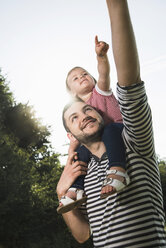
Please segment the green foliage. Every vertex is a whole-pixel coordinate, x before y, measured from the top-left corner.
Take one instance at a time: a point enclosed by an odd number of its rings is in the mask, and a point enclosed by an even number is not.
[[[26,104],[16,103],[4,77],[0,74],[0,164],[0,218],[1,222],[0,229],[0,247],[7,248],[51,248],[60,247],[75,248],[83,247],[85,248],[92,247],[91,240],[81,246],[73,239],[64,222],[61,215],[58,215],[56,209],[58,205],[58,201],[56,193],[56,186],[63,169],[59,161],[59,154],[55,153],[49,143],[48,138],[50,134],[48,127],[41,124],[39,119],[36,118],[32,107]]]
[[[47,137],[50,134],[48,130],[45,126],[42,126],[37,118],[35,118],[33,108],[29,106],[24,104],[24,105],[20,103],[20,104],[13,106],[9,108],[6,114],[5,123],[5,125],[8,130],[8,132],[13,132],[14,136],[18,138],[18,143],[19,147],[25,148],[29,148],[38,149],[45,143],[48,143]]]
[[[163,194],[164,204],[165,214],[166,212],[166,161],[164,160],[159,160],[159,167],[161,179]]]
[[[6,80],[1,74],[1,69],[0,71],[0,128],[2,129],[4,127],[3,124],[8,108],[12,106],[14,102],[13,96],[11,92],[9,90],[8,83],[7,85]]]
[[[9,136],[1,134],[0,153],[1,162],[0,163],[0,180],[1,184],[0,191],[0,217],[1,221],[0,230],[0,241],[1,239],[5,245],[7,243],[10,248],[10,243],[15,245],[19,236],[22,231],[22,226],[23,228],[22,222],[24,218],[25,213],[29,212],[30,204],[29,198],[30,184],[30,170],[31,164],[29,159],[29,155],[17,147],[13,141],[11,140]],[[14,233],[13,230],[18,230]]]

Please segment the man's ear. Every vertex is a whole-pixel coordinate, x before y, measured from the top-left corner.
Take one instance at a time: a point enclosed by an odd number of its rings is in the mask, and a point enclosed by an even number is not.
[[[68,132],[67,135],[67,136],[69,139],[69,140],[73,142],[77,140],[72,134],[72,133]]]
[[[78,95],[74,92],[72,92],[72,95],[75,99],[77,96]]]

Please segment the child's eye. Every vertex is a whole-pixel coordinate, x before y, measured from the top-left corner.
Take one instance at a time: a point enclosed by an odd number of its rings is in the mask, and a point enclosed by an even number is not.
[[[78,78],[79,77],[76,77],[72,80],[76,81]]]
[[[86,72],[82,74],[85,75],[85,76],[89,74]]]

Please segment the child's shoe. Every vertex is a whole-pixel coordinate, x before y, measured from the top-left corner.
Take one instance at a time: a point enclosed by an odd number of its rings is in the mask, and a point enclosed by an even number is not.
[[[71,191],[75,193],[75,198],[73,199],[71,198],[66,195],[61,197],[60,201],[59,202],[60,205],[59,206],[57,209],[57,212],[60,214],[62,214],[72,210],[73,209],[81,205],[82,203],[86,202],[86,198],[87,198],[85,195],[83,190],[75,188],[69,188],[68,192]]]
[[[107,170],[107,177],[104,181],[102,187],[102,189],[107,186],[110,186],[114,189],[110,191],[107,188],[106,193],[101,193],[101,198],[105,198],[110,195],[115,194],[115,193],[120,191],[126,187],[130,182],[130,179],[127,173],[128,172],[124,172],[116,170]],[[116,175],[116,178],[113,178],[109,175]],[[122,177],[122,181],[121,179]]]

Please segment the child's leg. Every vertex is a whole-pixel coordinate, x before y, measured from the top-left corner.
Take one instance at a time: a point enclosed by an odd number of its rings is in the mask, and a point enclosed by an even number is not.
[[[105,127],[102,137],[102,139],[106,147],[107,154],[109,161],[109,165],[107,173],[107,178],[105,183],[104,181],[104,185],[102,188],[102,196],[100,197],[106,197],[106,196],[114,193],[125,187],[125,185],[129,185],[129,178],[126,172],[126,164],[125,147],[122,136],[123,124],[121,123],[111,123]]]
[[[121,123],[111,123],[106,126],[105,125],[104,131],[102,137],[102,139],[106,147],[106,150],[109,161],[109,168],[111,167],[115,167],[117,166],[123,168],[125,171],[126,165],[126,161],[125,148],[122,136],[123,124]]]
[[[84,146],[79,146],[76,151],[77,152],[78,160],[81,161],[88,163],[90,159],[90,153],[88,149]],[[73,187],[75,188],[84,190],[84,177],[86,176],[79,176],[71,187],[73,188]]]
[[[69,211],[77,207],[86,201],[86,198],[84,194],[84,177],[86,176],[79,176],[74,183],[69,189],[65,196],[61,199],[59,207],[57,208],[57,212],[60,213],[64,213]],[[77,156],[78,160],[81,161],[88,163],[88,162],[90,159],[90,154],[89,150],[85,147],[84,146],[80,146],[76,151],[78,155]]]

